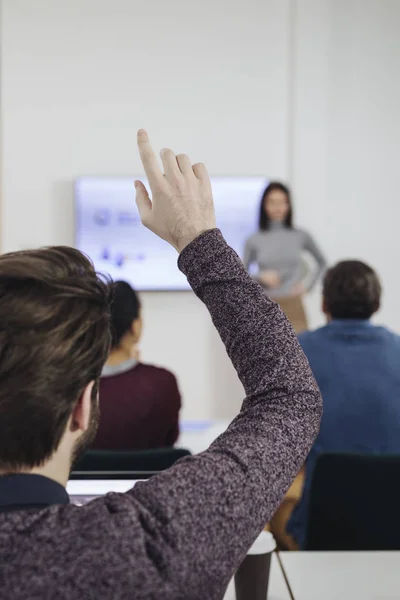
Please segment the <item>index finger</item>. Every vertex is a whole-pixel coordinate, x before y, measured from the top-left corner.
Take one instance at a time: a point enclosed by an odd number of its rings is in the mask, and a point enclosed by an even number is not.
[[[137,138],[137,142],[140,156],[150,187],[158,186],[164,183],[164,178],[158,163],[157,158],[151,146],[147,132],[142,129],[138,131]]]

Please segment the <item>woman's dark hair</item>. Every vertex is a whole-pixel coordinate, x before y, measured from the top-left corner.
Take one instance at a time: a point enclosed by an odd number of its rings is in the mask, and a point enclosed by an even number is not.
[[[267,213],[265,209],[265,201],[268,195],[273,191],[277,190],[283,192],[287,196],[288,204],[288,212],[286,217],[284,221],[284,225],[288,228],[293,228],[292,220],[293,216],[293,212],[290,189],[285,185],[279,182],[270,182],[264,191],[261,199],[259,217],[259,230],[268,230],[270,227],[270,220]]]
[[[122,281],[118,281],[113,284],[113,298],[111,306],[111,330],[112,340],[111,344],[113,349],[118,347],[122,338],[130,329],[133,323],[139,316],[141,304],[138,296],[134,289],[126,282]]]
[[[327,271],[324,280],[323,293],[325,308],[326,312],[334,319],[368,319],[379,309],[381,293],[381,285],[378,277],[374,270],[366,264],[360,261],[354,260],[341,261],[335,266]]]

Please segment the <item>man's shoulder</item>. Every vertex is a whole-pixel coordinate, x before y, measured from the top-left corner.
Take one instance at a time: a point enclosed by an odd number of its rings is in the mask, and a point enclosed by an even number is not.
[[[399,334],[384,326],[374,325],[373,330],[376,334],[378,336],[390,343],[400,348],[400,336]]]
[[[0,516],[0,528],[7,518],[7,531],[3,528],[3,537],[15,551],[8,562],[8,575],[37,568],[40,575],[30,582],[30,595],[28,596],[28,577],[19,579],[20,593],[12,594],[15,598],[40,597],[45,585],[53,598],[57,596],[56,586],[61,584],[67,598],[88,597],[94,593],[98,598],[107,596],[109,581],[113,581],[117,597],[127,597],[128,587],[137,583],[137,571],[145,571],[152,566],[147,554],[140,516],[140,508],[132,493],[124,494],[111,493],[83,506],[70,505],[54,505],[33,514],[24,511],[8,513]],[[89,565],[84,577],[78,582],[74,576],[79,561]],[[7,598],[11,597],[12,577],[6,586]],[[126,569],[122,576],[120,566],[126,563]],[[79,540],[79,551],[77,555],[77,540]],[[41,569],[42,564],[46,564],[46,570]],[[136,569],[131,568],[134,560]],[[57,578],[51,577],[56,573]]]
[[[326,352],[325,352],[331,343],[331,339],[329,334],[329,330],[327,326],[323,326],[314,330],[304,332],[298,335],[298,339],[303,351],[307,357],[313,364],[325,360]]]
[[[326,325],[316,329],[303,332],[298,335],[298,338],[301,345],[314,342],[323,339],[327,337],[329,330],[328,326]]]
[[[301,333],[298,337],[300,343],[303,348],[307,347],[311,347],[319,343],[340,341],[344,338],[347,339],[347,332],[345,331],[335,329],[328,324],[314,330]],[[371,324],[368,328],[368,339],[391,345],[400,349],[400,335],[383,326],[380,326]]]

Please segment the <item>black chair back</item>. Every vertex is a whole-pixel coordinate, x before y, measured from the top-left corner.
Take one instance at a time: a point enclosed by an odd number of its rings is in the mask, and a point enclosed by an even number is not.
[[[335,454],[323,454],[317,461],[312,480],[310,496],[308,526],[305,546],[305,550],[339,550],[343,551],[374,550],[400,550],[400,456]]]
[[[73,470],[74,479],[79,474],[88,472],[97,473],[140,473],[149,475],[166,469],[170,467],[179,459],[190,455],[189,451],[185,449],[168,447],[164,448],[146,450],[126,451],[88,450],[76,465]]]

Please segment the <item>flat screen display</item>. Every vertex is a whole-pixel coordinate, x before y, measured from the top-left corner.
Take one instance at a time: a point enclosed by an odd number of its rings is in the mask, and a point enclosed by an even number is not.
[[[76,180],[75,193],[76,225],[76,247],[87,254],[93,261],[96,269],[100,272],[109,274],[114,280],[126,280],[138,291],[172,291],[189,289],[186,277],[177,269],[177,254],[175,249],[152,233],[141,224],[135,201],[134,179],[141,179],[147,187],[147,180],[142,177],[83,177]],[[268,182],[264,177],[213,177],[212,183],[216,212],[217,225],[221,230],[227,241],[242,258],[246,239],[257,230],[260,198]]]

